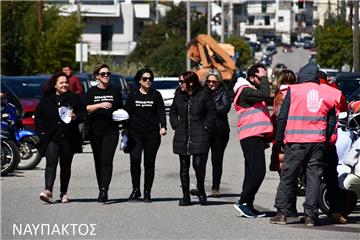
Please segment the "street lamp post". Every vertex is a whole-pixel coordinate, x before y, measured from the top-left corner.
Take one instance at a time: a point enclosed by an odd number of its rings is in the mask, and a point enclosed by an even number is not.
[[[83,73],[83,55],[82,36],[80,36],[80,73]],[[77,4],[77,9],[78,19],[78,23],[81,24],[81,5],[80,0],[79,0]]]
[[[186,40],[187,38],[187,43],[191,42],[190,41],[191,36],[190,35],[191,28],[190,19],[191,21],[190,14],[190,0],[187,0],[187,36]],[[186,67],[187,71],[189,71],[191,67],[190,60],[187,56],[186,54]]]

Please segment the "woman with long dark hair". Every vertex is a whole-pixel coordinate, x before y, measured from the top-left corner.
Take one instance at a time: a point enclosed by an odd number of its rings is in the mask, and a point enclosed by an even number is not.
[[[67,192],[71,174],[71,165],[74,154],[82,152],[82,144],[81,136],[79,131],[78,124],[83,121],[86,114],[85,108],[81,103],[80,97],[72,92],[68,91],[68,80],[66,74],[59,72],[53,75],[46,83],[44,88],[43,97],[37,107],[35,115],[35,122],[36,130],[39,135],[40,141],[37,147],[40,154],[45,155],[46,160],[45,177],[45,191],[40,193],[40,199],[48,203],[52,203],[53,187],[56,176],[56,170],[58,162],[60,162],[60,200],[63,204],[69,202],[69,196]],[[67,110],[60,116],[59,108]]]
[[[207,202],[207,198],[204,185],[207,155],[209,148],[209,130],[212,126],[214,122],[216,114],[215,104],[208,87],[202,88],[200,84],[199,79],[196,73],[189,71],[180,75],[179,80],[179,86],[170,109],[170,123],[175,132],[173,143],[173,153],[179,154],[180,164],[180,176],[182,187],[183,197],[179,202],[179,206],[186,206],[191,205],[190,193],[189,186],[190,182],[189,175],[190,161],[191,155],[193,158],[193,166],[196,174],[199,203],[204,206]]]

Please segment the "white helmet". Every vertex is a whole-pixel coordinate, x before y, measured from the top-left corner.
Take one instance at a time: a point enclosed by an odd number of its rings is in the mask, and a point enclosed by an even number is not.
[[[117,110],[112,113],[112,117],[113,121],[121,121],[129,119],[129,114],[123,109],[119,109]]]

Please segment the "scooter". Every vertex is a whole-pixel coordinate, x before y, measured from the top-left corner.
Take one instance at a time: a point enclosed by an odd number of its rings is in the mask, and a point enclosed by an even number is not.
[[[339,161],[337,168],[338,175],[339,187],[344,190],[342,193],[344,209],[344,216],[349,214],[356,208],[356,203],[360,198],[360,122],[360,113],[356,114],[350,114],[349,118],[346,113],[340,113],[339,118],[338,139],[336,144]],[[324,213],[329,213],[329,204],[326,186],[323,182],[320,187],[319,209]]]

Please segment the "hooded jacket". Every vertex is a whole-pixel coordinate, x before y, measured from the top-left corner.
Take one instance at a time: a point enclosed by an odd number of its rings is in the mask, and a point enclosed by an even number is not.
[[[283,102],[278,118],[277,122],[277,126],[275,138],[276,142],[282,143],[284,139],[284,134],[288,118],[291,101],[291,86],[289,86],[288,90]],[[297,84],[295,85],[302,84],[312,82],[320,85],[319,74],[319,69],[315,63],[308,63],[300,69],[297,78]],[[330,141],[329,140],[334,130],[336,123],[335,105],[328,113],[327,118],[326,141]]]
[[[260,86],[257,86],[250,81],[249,81],[244,78],[240,77],[237,81],[233,88],[235,95],[240,87],[246,85],[251,86],[255,86],[253,87],[249,87],[244,89],[240,95],[237,102],[238,105],[244,108],[248,108],[254,105],[255,103],[260,102],[267,100],[270,96],[270,86],[267,77],[261,77],[260,82]]]

